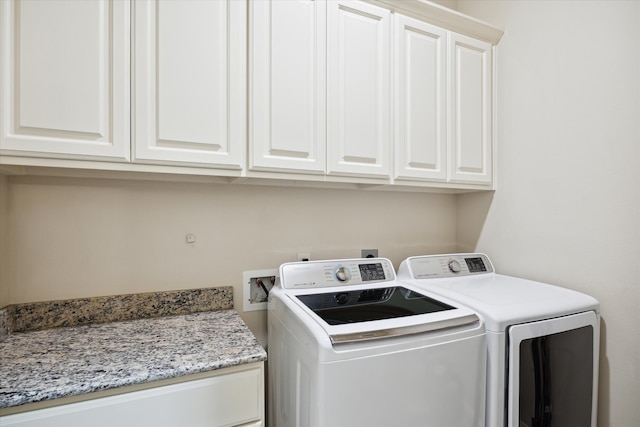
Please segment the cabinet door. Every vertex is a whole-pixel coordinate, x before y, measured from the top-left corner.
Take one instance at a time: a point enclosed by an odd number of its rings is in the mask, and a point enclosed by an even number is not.
[[[303,0],[267,0],[250,2],[250,121],[249,128],[250,170],[288,170],[321,174],[325,172],[326,114],[326,2]]]
[[[162,1],[136,1],[134,24],[134,161],[144,163],[181,163],[237,169],[243,166],[246,140],[246,2],[229,0]]]
[[[359,1],[328,1],[328,50],[327,54],[328,68],[328,124],[327,137],[328,173],[336,175],[356,175],[378,177],[389,177],[390,169],[390,11]]]
[[[395,177],[401,179],[445,181],[447,177],[446,160],[447,153],[446,108],[446,62],[447,34],[445,30],[402,15],[396,15],[394,28],[395,34],[395,109]]]
[[[450,116],[450,181],[461,182],[491,184],[492,180],[492,49],[491,44],[450,32],[449,46],[450,106],[449,112]]]
[[[212,370],[210,377],[103,397],[0,417],[0,425],[18,427],[102,427],[125,426],[148,427],[202,426],[217,427],[242,426],[262,426],[264,419],[264,370],[262,362],[232,368],[223,368],[220,373]]]
[[[0,148],[3,154],[67,158],[85,158],[89,156],[122,160],[129,160],[129,42],[129,3],[122,1],[72,1],[51,0],[47,1],[0,1],[1,44],[0,89],[1,110],[0,117]]]

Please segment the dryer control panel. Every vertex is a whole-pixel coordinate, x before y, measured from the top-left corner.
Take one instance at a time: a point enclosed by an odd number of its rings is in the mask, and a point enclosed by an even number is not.
[[[494,269],[489,259],[486,255],[478,253],[466,253],[464,254],[452,254],[412,257],[408,258],[401,263],[398,273],[399,278],[422,279],[477,275],[482,274],[493,273]]]
[[[286,289],[294,289],[317,288],[376,283],[392,281],[396,278],[392,263],[386,258],[363,258],[362,259],[328,260],[287,263],[280,266],[280,278],[281,286]]]

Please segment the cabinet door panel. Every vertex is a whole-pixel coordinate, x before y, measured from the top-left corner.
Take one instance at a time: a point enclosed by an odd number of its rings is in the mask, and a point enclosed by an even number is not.
[[[300,172],[323,173],[325,168],[326,112],[326,36],[325,32],[326,18],[326,3],[322,1],[296,0],[250,2],[251,37],[250,46],[251,67],[250,106],[250,169],[255,170],[292,170]]]
[[[395,131],[396,161],[396,178],[446,180],[446,35],[444,30],[401,15],[396,15],[395,27],[396,43],[395,55],[396,127]]]
[[[492,183],[492,82],[491,78],[492,56],[491,45],[459,34],[450,33],[450,74],[452,78],[450,98],[450,146],[452,151],[450,157],[450,180],[455,182]]]
[[[241,169],[244,157],[245,133],[245,55],[246,3],[237,1],[186,1],[166,0],[155,2],[135,2],[135,56],[134,60],[135,106],[135,160],[139,162],[181,162]]]
[[[364,175],[388,177],[390,173],[389,161],[390,155],[390,94],[390,48],[390,14],[387,10],[359,2],[333,1],[328,3],[328,145],[328,174],[349,175]]]
[[[87,2],[52,0],[48,1],[3,1],[0,5],[2,28],[2,50],[1,91],[2,103],[0,147],[5,153],[23,155],[39,153],[52,157],[98,156],[129,160],[129,3],[118,1],[95,1]]]
[[[228,373],[212,371],[212,377],[125,393],[0,417],[0,425],[19,427],[101,427],[124,426],[151,427],[199,426],[223,427],[244,425],[253,426],[263,425],[264,415],[264,371],[261,362],[234,369]]]

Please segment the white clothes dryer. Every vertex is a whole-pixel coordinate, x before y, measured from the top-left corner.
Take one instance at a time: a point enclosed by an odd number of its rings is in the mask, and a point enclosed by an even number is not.
[[[485,322],[487,333],[487,394],[486,427],[596,427],[599,350],[599,302],[590,296],[560,287],[524,279],[497,274],[486,254],[471,254],[451,254],[411,257],[403,261],[398,270],[398,280],[459,302],[475,310]]]
[[[280,266],[280,283],[269,292],[268,315],[268,408],[269,427],[388,427],[393,426],[484,427],[486,345],[484,325],[475,312],[444,297],[437,298],[413,285],[397,283],[393,266],[388,259],[375,258],[287,263]]]

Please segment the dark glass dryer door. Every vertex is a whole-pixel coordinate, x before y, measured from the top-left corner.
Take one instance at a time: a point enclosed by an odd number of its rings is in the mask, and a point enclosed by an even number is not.
[[[597,317],[593,311],[549,320],[513,326],[509,329],[510,363],[509,378],[510,382],[509,427],[591,427],[595,425],[594,414],[597,381],[598,337]]]

